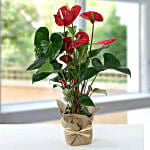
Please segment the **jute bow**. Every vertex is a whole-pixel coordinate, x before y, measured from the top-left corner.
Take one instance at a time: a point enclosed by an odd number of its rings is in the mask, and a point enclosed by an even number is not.
[[[75,131],[70,128],[65,128],[65,134],[68,135],[81,135],[86,137],[90,137],[90,134],[84,133],[86,131],[92,130],[92,126],[87,126],[87,127],[81,130],[77,131]]]

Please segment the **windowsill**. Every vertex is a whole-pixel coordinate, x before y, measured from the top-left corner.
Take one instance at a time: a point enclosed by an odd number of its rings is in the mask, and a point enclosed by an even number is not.
[[[45,101],[30,102],[18,103],[10,104],[6,104],[2,105],[2,113],[20,112],[30,111],[46,109],[57,108],[56,100],[43,100]],[[134,101],[144,99],[150,100],[150,93],[127,93],[125,94],[112,95],[106,96],[101,96],[97,95],[92,98],[94,102],[94,103],[99,105],[101,104],[112,103],[116,103],[124,101]]]
[[[60,119],[60,116],[58,110],[57,105],[55,100],[47,100],[43,101],[33,102],[24,103],[8,104],[2,105],[2,111],[1,115],[2,119],[1,123],[9,124],[32,123],[40,122],[49,121]],[[100,96],[102,97],[97,96],[93,97],[93,101],[97,104],[95,105],[98,106],[102,107],[101,111],[97,113],[102,114],[111,113],[137,109],[146,108],[150,107],[150,93],[131,93],[129,94],[114,95],[108,96]]]

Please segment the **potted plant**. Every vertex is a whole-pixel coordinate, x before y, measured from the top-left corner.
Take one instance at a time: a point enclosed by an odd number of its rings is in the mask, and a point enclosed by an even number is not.
[[[67,5],[58,9],[57,15],[54,15],[55,21],[58,26],[62,26],[64,30],[63,32],[55,32],[50,35],[47,27],[41,27],[36,31],[34,40],[34,44],[35,48],[34,50],[36,59],[26,70],[37,70],[32,77],[32,83],[42,80],[53,74],[56,76],[50,80],[56,83],[52,87],[61,87],[65,98],[66,104],[60,101],[57,101],[58,106],[62,117],[61,121],[65,129],[65,136],[67,144],[74,145],[79,145],[90,144],[92,141],[92,122],[94,114],[98,111],[90,96],[94,93],[102,93],[106,94],[106,91],[102,89],[96,88],[93,89],[92,86],[98,74],[108,69],[114,69],[120,72],[127,74],[131,76],[130,70],[128,68],[122,67],[119,61],[113,54],[106,50],[114,42],[119,39],[116,38],[98,42],[94,43],[93,41],[94,31],[94,26],[96,22],[103,22],[103,17],[100,13],[92,11],[85,12],[79,15],[83,18],[90,21],[92,26],[92,35],[90,40],[88,35],[85,31],[81,29],[77,30],[77,27],[73,25],[73,23],[79,14],[82,6],[76,5],[70,9]],[[93,44],[99,45],[99,48],[95,49],[91,49]],[[88,82],[90,78],[93,81]]]

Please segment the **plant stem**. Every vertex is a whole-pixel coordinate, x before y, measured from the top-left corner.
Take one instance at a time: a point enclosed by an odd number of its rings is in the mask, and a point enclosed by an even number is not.
[[[73,32],[73,36],[72,40],[74,41],[74,34],[76,33]],[[73,30],[74,31],[73,24],[72,22],[72,28]]]
[[[92,82],[90,86],[92,87],[93,84],[98,74],[96,76],[95,74],[94,80],[93,78]],[[90,96],[94,93],[92,92],[91,92]]]
[[[91,40],[90,51],[90,55],[91,53],[93,41],[94,31],[94,24],[93,22],[92,29],[92,33]]]
[[[62,71],[60,71],[60,72],[62,76],[64,81],[67,83],[67,82],[64,75]]]
[[[64,27],[64,37],[66,37],[65,28],[65,24]]]
[[[92,86],[98,74],[97,73],[92,81],[90,86]]]

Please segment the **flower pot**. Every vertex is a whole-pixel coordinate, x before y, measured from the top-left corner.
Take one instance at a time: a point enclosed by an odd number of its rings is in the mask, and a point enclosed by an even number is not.
[[[92,140],[92,120],[88,117],[84,115],[76,114],[63,114],[63,117],[61,119],[62,124],[64,128],[65,139],[67,144],[74,146],[83,145],[91,144]]]
[[[92,116],[91,117],[85,116],[87,115],[73,114],[64,114],[64,113],[66,106],[63,102],[57,100],[57,104],[61,115],[61,121],[62,125],[64,128],[65,139],[67,144],[74,146],[84,145],[91,144],[92,142],[93,133],[92,124],[94,114],[99,110],[97,109],[91,109],[90,112],[92,112]]]

